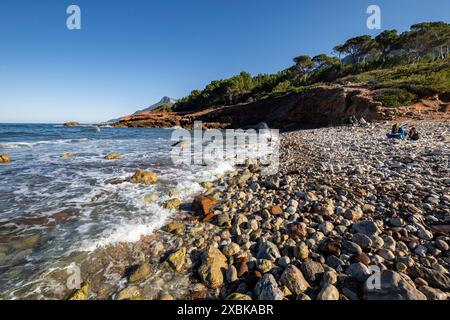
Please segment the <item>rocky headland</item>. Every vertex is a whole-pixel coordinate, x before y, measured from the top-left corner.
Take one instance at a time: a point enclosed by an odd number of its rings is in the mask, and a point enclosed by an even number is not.
[[[408,90],[413,91],[420,98],[416,103],[396,108],[386,106],[375,98],[379,91],[364,84],[357,84],[347,83],[339,84],[319,85],[298,93],[289,93],[265,99],[232,105],[222,106],[215,106],[201,110],[170,112],[159,112],[151,111],[123,117],[113,125],[119,127],[134,127],[169,128],[178,126],[186,128],[192,128],[195,121],[202,121],[204,128],[240,128],[251,127],[263,122],[267,123],[269,127],[285,130],[291,130],[344,124],[350,117],[363,118],[368,121],[375,121],[399,119],[404,118],[417,120],[450,119],[449,107],[450,102],[445,94],[441,95],[418,88],[409,87]]]

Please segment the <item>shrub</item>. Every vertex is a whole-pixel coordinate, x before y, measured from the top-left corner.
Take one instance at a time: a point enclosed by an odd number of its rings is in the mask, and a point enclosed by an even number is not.
[[[374,98],[377,101],[382,102],[385,107],[394,108],[402,106],[409,105],[416,101],[417,97],[416,95],[403,89],[391,88],[386,89],[382,89],[375,91]]]

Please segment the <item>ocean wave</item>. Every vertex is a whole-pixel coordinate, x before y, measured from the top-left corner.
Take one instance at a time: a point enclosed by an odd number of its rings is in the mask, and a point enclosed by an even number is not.
[[[31,142],[9,142],[0,144],[0,149],[6,149],[27,148],[31,148],[36,146],[45,145],[51,145],[66,144],[82,142],[91,140],[90,139],[86,138],[81,138],[79,139],[73,139],[47,140]]]
[[[112,224],[101,233],[97,238],[84,240],[79,247],[77,247],[76,251],[81,251],[90,252],[99,248],[120,243],[130,243],[139,241],[142,236],[149,235],[155,230],[163,227],[170,215],[170,211],[162,208],[156,204],[150,204],[149,206],[150,216],[145,218],[141,216],[139,219],[126,220],[124,217],[121,222]],[[88,224],[81,227],[78,231],[84,232],[88,232],[88,228],[89,224]]]

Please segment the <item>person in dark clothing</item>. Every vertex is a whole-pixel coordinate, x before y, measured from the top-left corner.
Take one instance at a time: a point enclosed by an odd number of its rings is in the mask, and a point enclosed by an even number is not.
[[[419,140],[419,134],[416,128],[414,127],[412,127],[408,133],[408,138],[411,140],[415,141]]]

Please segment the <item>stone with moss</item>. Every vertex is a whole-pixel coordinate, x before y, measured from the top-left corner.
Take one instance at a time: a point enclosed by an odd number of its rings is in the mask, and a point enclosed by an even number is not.
[[[149,263],[145,262],[142,264],[133,272],[131,274],[129,277],[129,282],[134,283],[142,282],[143,281],[147,278],[151,271],[151,267],[150,267]]]
[[[171,268],[176,271],[181,271],[182,268],[184,264],[186,255],[186,248],[184,247],[180,249],[169,255],[169,256],[166,261],[170,267]]]
[[[121,159],[122,157],[122,155],[117,153],[112,153],[105,155],[104,159],[105,158],[107,160],[114,160]]]
[[[65,158],[70,158],[75,157],[75,154],[71,153],[65,153],[60,157]]]
[[[147,185],[156,184],[158,180],[157,174],[153,172],[149,171],[145,171],[137,170],[135,174],[130,178],[131,183],[138,184],[145,184]]]
[[[201,187],[207,190],[214,188],[214,184],[212,182],[206,181],[207,182],[202,182],[201,185]]]
[[[167,201],[163,204],[163,208],[170,210],[177,210],[179,209],[181,205],[181,201],[179,199],[175,198]]]
[[[178,235],[182,234],[185,230],[185,225],[179,222],[171,222],[165,227],[165,231],[173,234]]]
[[[90,286],[90,284],[86,281],[82,283],[80,289],[75,290],[69,297],[68,300],[87,300],[89,292]]]
[[[136,286],[129,286],[119,292],[116,296],[116,300],[132,300],[136,298],[141,296],[141,294],[139,288]]]
[[[249,296],[248,295],[236,292],[234,293],[233,293],[228,296],[227,296],[225,300],[232,300],[236,301],[243,300],[251,300],[253,299]]]
[[[11,159],[9,155],[5,154],[1,154],[0,157],[0,163],[7,163],[11,162]]]

